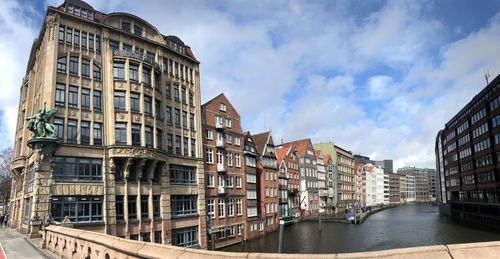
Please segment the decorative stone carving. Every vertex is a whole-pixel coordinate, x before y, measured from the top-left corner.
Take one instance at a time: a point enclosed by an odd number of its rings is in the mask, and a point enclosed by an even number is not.
[[[52,14],[48,14],[46,20],[46,30],[48,34],[50,40],[54,40],[55,36],[55,32],[54,31],[57,24],[56,20],[56,16],[53,12]]]
[[[52,157],[55,150],[59,143],[58,139],[48,138],[36,138],[30,139],[27,143],[30,148],[33,149],[33,154],[35,162],[34,165],[36,171],[49,171],[51,166]]]
[[[144,148],[131,148],[125,147],[123,148],[111,148],[110,151],[110,157],[127,157],[140,158],[158,160],[166,161],[166,157],[164,157],[157,153]]]

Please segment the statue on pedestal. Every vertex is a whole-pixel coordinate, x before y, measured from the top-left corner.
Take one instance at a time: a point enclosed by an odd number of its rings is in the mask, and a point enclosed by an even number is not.
[[[49,122],[50,118],[57,112],[57,108],[46,110],[46,103],[44,103],[44,109],[38,109],[36,114],[33,116],[25,119],[28,120],[27,129],[33,133],[32,139],[41,138],[51,138],[56,139],[55,126]]]

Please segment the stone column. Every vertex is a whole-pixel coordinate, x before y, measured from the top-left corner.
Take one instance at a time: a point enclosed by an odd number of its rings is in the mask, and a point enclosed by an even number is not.
[[[137,215],[139,222],[139,235],[138,240],[143,242],[143,238],[141,234],[143,230],[142,225],[143,221],[142,214],[142,197],[141,190],[143,169],[146,165],[146,159],[141,159],[136,168],[137,169],[136,173],[137,179],[137,199],[136,204],[137,210],[136,208]]]
[[[130,228],[129,220],[128,199],[128,191],[129,193],[128,187],[128,183],[129,173],[130,167],[133,161],[133,158],[128,158],[124,167],[124,177],[123,175],[124,181],[124,191],[123,206],[124,210],[125,230],[125,237],[130,240],[130,235],[129,226]]]
[[[160,208],[160,212],[162,220],[162,244],[171,244],[171,218],[170,195],[170,184],[168,164],[166,163],[162,165],[161,176],[161,187]]]
[[[42,237],[39,231],[41,228],[42,221],[48,217],[49,211],[49,196],[51,192],[50,187],[52,183],[52,164],[53,153],[59,144],[57,139],[47,138],[36,138],[28,141],[28,146],[33,149],[34,171],[35,169],[34,185],[31,209],[31,217],[28,230],[30,238]]]
[[[111,235],[116,236],[116,209],[115,186],[115,177],[116,169],[115,164],[113,159],[106,156],[105,160],[103,161],[104,193],[104,199],[105,197],[104,205],[105,233]]]
[[[154,160],[150,162],[148,169],[148,176],[149,188],[148,209],[148,213],[150,217],[150,238],[151,242],[154,242],[154,233],[156,229],[154,227],[154,221],[155,223],[154,215],[153,194],[153,184],[154,172],[156,168],[157,164],[157,160]]]

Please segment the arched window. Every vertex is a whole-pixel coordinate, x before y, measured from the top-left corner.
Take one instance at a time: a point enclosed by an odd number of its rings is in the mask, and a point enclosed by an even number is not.
[[[101,69],[98,65],[94,63],[93,66],[93,79],[96,80],[100,81],[102,80],[101,75]]]

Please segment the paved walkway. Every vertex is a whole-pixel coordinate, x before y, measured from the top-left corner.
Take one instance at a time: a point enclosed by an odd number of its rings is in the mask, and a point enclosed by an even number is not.
[[[44,259],[46,258],[25,239],[25,235],[19,233],[15,230],[10,228],[0,228],[0,259]]]

